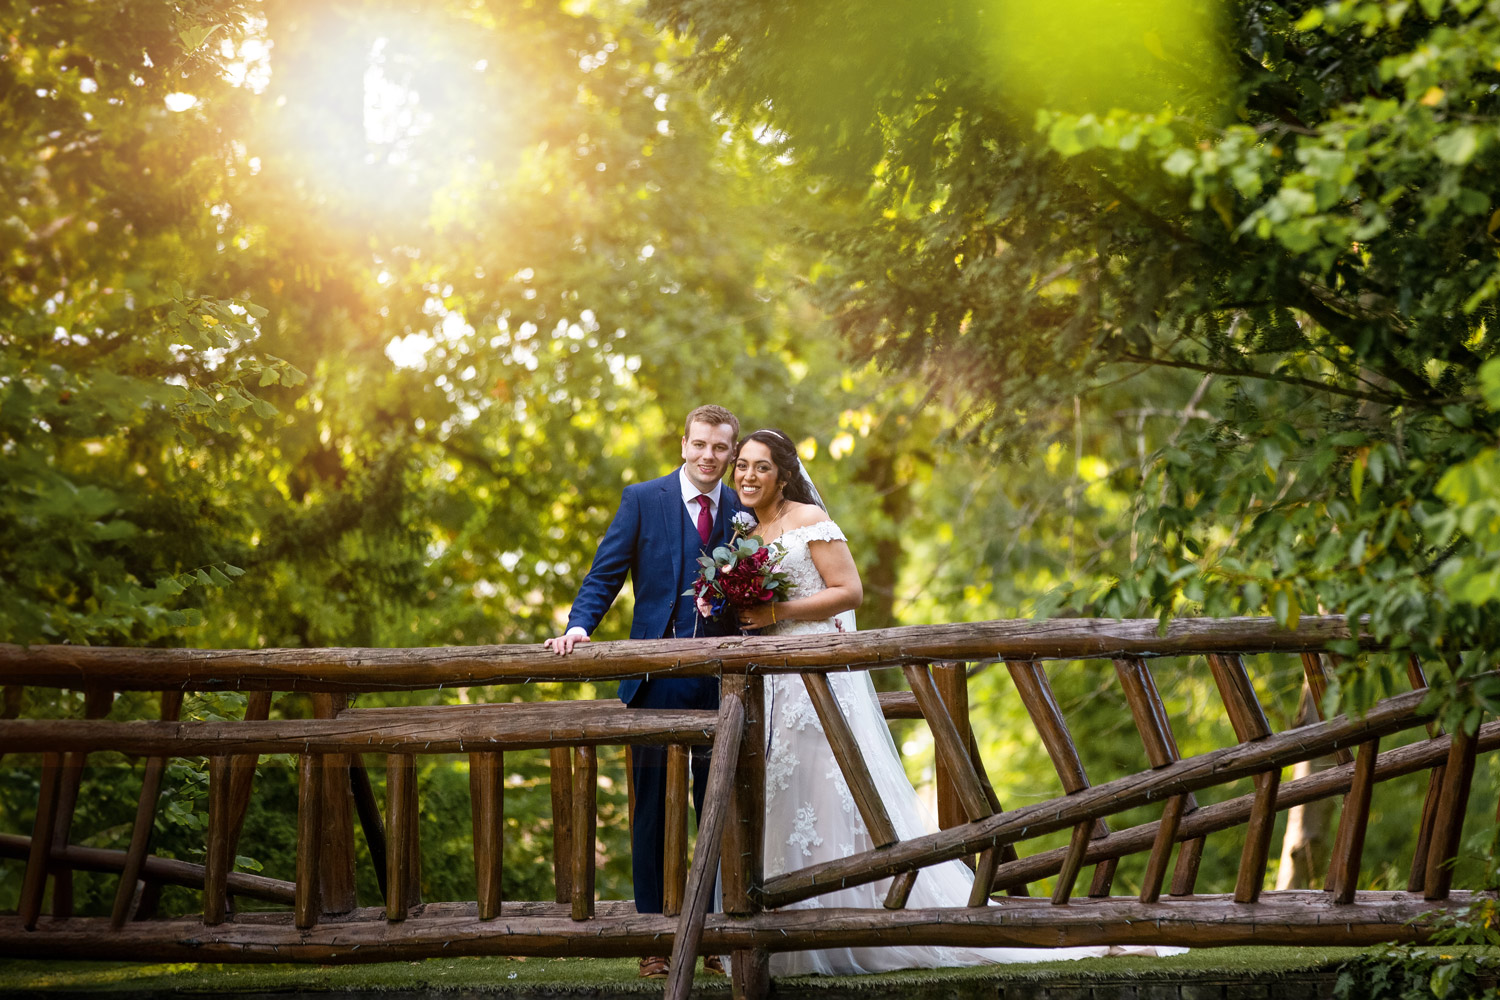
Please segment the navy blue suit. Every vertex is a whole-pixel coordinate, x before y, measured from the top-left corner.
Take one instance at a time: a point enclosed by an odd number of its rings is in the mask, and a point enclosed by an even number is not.
[[[683,501],[679,469],[661,478],[625,487],[618,511],[602,539],[570,612],[567,628],[579,627],[592,634],[630,575],[636,602],[629,637],[643,639],[736,634],[734,621],[708,622],[697,615],[693,597],[684,594],[698,575],[697,557],[730,540],[732,515],[743,509],[732,490],[721,486],[719,508],[708,543],[703,543]],[[632,826],[632,867],[637,912],[662,912],[665,805],[665,747],[631,746],[636,806]],[[621,681],[618,695],[630,708],[718,709],[719,685],[716,678],[654,678]],[[698,748],[692,758],[694,808],[700,816],[709,763],[706,748]]]

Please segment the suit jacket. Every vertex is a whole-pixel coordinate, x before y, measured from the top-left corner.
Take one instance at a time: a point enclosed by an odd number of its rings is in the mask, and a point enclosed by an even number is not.
[[[685,540],[684,521],[687,515],[680,486],[679,469],[663,477],[626,487],[617,512],[605,534],[569,613],[568,628],[579,627],[592,634],[622,587],[627,573],[632,581],[635,603],[630,635],[631,639],[655,639],[667,636],[679,598],[698,573],[698,550]],[[726,543],[731,535],[730,520],[742,507],[733,491],[726,486],[721,491],[719,508],[708,544],[710,548]],[[627,704],[634,698],[642,682],[634,679],[621,681],[619,695]],[[704,623],[700,618],[698,634],[724,634],[724,623]]]

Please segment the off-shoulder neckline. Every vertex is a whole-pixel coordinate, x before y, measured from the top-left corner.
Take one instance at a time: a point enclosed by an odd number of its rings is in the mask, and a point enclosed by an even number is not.
[[[830,525],[842,535],[842,529],[834,522],[832,518],[826,518],[809,524],[790,528],[783,532],[772,542],[767,544],[776,544],[789,535],[826,525]]]

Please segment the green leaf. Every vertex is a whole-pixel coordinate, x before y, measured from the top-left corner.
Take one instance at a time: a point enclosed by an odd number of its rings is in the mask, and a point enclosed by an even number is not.
[[[1457,165],[1467,164],[1475,155],[1479,147],[1479,133],[1475,127],[1466,125],[1456,128],[1440,137],[1432,143],[1433,150],[1439,159],[1448,164]]]

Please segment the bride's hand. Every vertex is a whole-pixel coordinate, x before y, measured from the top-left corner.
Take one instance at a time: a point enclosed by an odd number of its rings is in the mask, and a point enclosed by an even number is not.
[[[776,616],[770,603],[738,609],[738,621],[740,626],[745,629],[762,629],[776,621],[784,620],[784,616]]]

